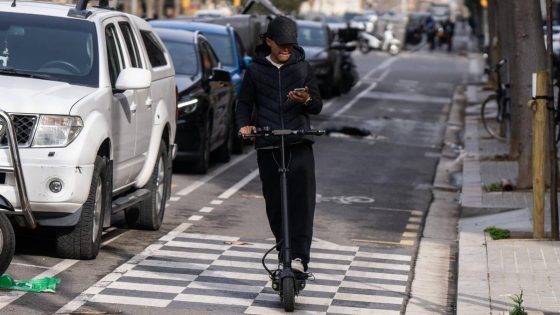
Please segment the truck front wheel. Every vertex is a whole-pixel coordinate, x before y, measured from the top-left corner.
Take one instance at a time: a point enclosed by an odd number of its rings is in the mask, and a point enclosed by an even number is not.
[[[94,171],[88,197],[82,208],[80,220],[76,226],[68,228],[61,228],[57,229],[56,238],[56,247],[57,253],[61,258],[76,259],[93,259],[98,255],[102,233],[103,219],[108,196],[106,192],[107,178],[106,166],[107,164],[105,158],[97,156],[95,162]]]
[[[125,217],[128,225],[137,228],[153,230],[158,230],[162,224],[167,198],[167,186],[169,182],[168,178],[171,176],[169,169],[169,164],[168,153],[165,142],[161,141],[158,156],[153,172],[145,188],[151,192],[150,196],[145,200],[139,204],[138,208],[131,208],[125,212]]]
[[[0,212],[0,276],[4,273],[9,266],[12,259],[14,255],[16,242],[15,235],[12,225],[7,216]]]

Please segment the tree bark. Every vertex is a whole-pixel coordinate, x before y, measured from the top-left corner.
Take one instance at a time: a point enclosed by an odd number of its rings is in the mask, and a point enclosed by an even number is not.
[[[512,127],[510,153],[512,157],[518,157],[518,176],[517,185],[519,189],[527,189],[532,187],[532,114],[527,104],[531,97],[532,74],[540,70],[546,70],[547,61],[545,52],[540,1],[511,0],[503,2],[511,2],[514,14],[509,17],[513,23],[513,44],[509,66],[511,73],[511,82],[516,84],[511,87],[512,96],[511,100],[512,122]]]

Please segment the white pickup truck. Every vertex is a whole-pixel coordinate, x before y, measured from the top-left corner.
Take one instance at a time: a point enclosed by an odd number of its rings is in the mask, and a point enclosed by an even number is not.
[[[101,8],[87,8],[87,0],[79,0],[76,7],[50,3],[0,1],[0,111],[10,119],[17,140],[16,159],[5,132],[0,138],[0,192],[13,206],[15,214],[10,221],[22,225],[55,227],[57,254],[63,258],[92,259],[98,255],[102,229],[111,225],[111,214],[125,210],[128,226],[154,230],[160,227],[170,190],[172,158],[175,152],[176,112],[176,91],[173,65],[168,52],[149,24],[137,17]]]

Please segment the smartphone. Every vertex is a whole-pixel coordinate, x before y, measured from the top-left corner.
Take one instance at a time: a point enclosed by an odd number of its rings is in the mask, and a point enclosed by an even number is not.
[[[306,90],[306,88],[296,88],[292,91],[297,92],[305,92]]]

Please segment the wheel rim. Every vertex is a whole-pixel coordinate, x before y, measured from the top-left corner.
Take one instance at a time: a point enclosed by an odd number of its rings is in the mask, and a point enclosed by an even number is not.
[[[162,201],[163,201],[165,185],[164,186],[165,176],[165,171],[163,163],[163,155],[160,155],[159,160],[157,167],[156,188],[156,212],[159,216],[162,210]]]
[[[95,242],[98,236],[99,231],[100,221],[103,204],[102,200],[103,188],[101,180],[103,179],[99,178],[98,179],[96,189],[95,203],[93,208],[94,210],[93,232],[92,235],[92,242]]]

